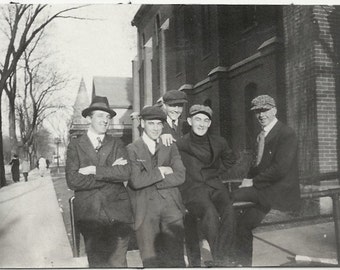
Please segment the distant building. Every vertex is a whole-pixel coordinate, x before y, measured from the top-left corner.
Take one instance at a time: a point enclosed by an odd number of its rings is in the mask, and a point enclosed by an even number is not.
[[[126,144],[132,142],[132,121],[129,115],[133,112],[132,108],[133,98],[133,89],[132,78],[128,77],[93,77],[92,97],[95,95],[100,96],[107,96],[110,106],[117,114],[111,122],[108,133],[113,135],[115,137],[120,137]]]
[[[132,142],[132,122],[130,115],[132,112],[132,97],[133,93],[132,88],[132,78],[124,77],[100,77],[98,76],[93,78],[91,100],[93,96],[107,96],[110,106],[117,114],[111,121],[107,132],[115,137],[120,137],[126,144]],[[70,137],[77,137],[84,133],[88,128],[89,123],[87,121],[81,114],[82,110],[90,105],[90,100],[83,80],[82,78],[79,88],[78,94],[75,102],[74,109],[70,131]]]
[[[134,111],[138,112],[143,106],[154,104],[167,90],[176,89],[187,92],[189,100],[188,107],[195,103],[209,104],[214,111],[212,130],[228,138],[234,150],[241,151],[248,149],[257,133],[255,119],[249,109],[251,99],[260,94],[269,94],[276,98],[279,118],[295,129],[299,139],[299,158],[300,176],[338,175],[340,147],[340,67],[340,6],[294,6],[244,5],[240,6],[224,5],[142,5],[133,18],[132,25],[136,26],[138,31],[138,56],[133,62],[134,100]]]
[[[78,92],[73,109],[73,114],[69,133],[71,138],[76,137],[78,137],[84,133],[88,128],[89,123],[88,122],[81,114],[82,111],[90,105],[90,101],[83,78],[82,78],[80,83]]]

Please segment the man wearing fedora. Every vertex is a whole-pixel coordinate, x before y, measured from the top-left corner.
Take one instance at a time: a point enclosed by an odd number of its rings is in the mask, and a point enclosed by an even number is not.
[[[184,257],[183,236],[183,220],[184,208],[178,186],[184,183],[185,177],[185,170],[178,151],[176,145],[165,146],[160,139],[166,116],[160,107],[154,106],[150,106],[142,109],[140,115],[143,132],[140,138],[128,146],[129,162],[131,165],[131,178],[128,184],[128,190],[131,199],[135,220],[135,226],[137,241],[144,267],[185,267]]]
[[[195,219],[200,218],[201,228],[203,233],[209,244],[211,252],[213,258],[213,262],[209,262],[209,266],[231,266],[233,262],[234,228],[234,218],[231,199],[228,190],[222,182],[220,176],[220,171],[222,164],[228,169],[235,164],[236,158],[233,152],[224,138],[220,136],[208,134],[208,130],[211,124],[212,112],[211,107],[197,104],[190,107],[189,112],[188,123],[191,127],[191,131],[176,142],[186,169],[186,179],[184,184],[180,188],[183,200],[189,215],[189,219],[192,215]],[[195,248],[195,241],[198,238],[194,235],[196,231],[196,222],[186,222],[185,226],[186,234],[186,242],[188,239],[190,254],[196,258],[190,259],[193,262],[191,266],[200,266],[200,262],[199,249]]]
[[[250,170],[247,177],[233,194],[235,201],[250,201],[256,204],[255,206],[244,211],[238,218],[236,244],[237,242],[237,259],[239,265],[246,266],[252,266],[253,237],[252,230],[258,226],[271,208],[284,211],[299,209],[300,195],[298,176],[297,146],[298,144],[295,132],[276,118],[277,110],[275,100],[268,95],[260,95],[252,100],[250,109],[254,112],[262,130],[257,137],[257,141],[256,158],[253,166]]]
[[[126,255],[133,221],[131,205],[124,184],[129,179],[130,173],[130,167],[127,163],[127,154],[123,145],[120,140],[106,134],[110,121],[116,114],[110,107],[106,97],[94,96],[89,107],[82,111],[82,116],[86,118],[90,124],[88,131],[79,138],[71,140],[67,149],[66,172],[66,180],[69,188],[75,191],[74,208],[75,220],[85,240],[85,247],[90,267],[127,267]]]
[[[190,128],[185,120],[180,118],[182,114],[184,105],[187,101],[187,96],[184,92],[177,90],[169,90],[163,95],[162,100],[162,107],[167,116],[164,124],[163,131],[161,137],[163,143],[168,146],[180,138],[190,130]]]

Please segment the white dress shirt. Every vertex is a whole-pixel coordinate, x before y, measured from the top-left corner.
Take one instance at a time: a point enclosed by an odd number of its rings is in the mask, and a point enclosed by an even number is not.
[[[263,129],[265,133],[265,138],[267,135],[278,121],[279,120],[275,117],[273,120],[273,121],[263,128]]]
[[[94,148],[96,148],[98,145],[98,140],[97,138],[99,137],[101,141],[102,142],[103,142],[105,135],[106,134],[98,134],[95,132],[90,128],[89,128],[87,132],[87,136],[88,136]]]
[[[176,119],[173,123],[173,121],[168,115],[167,118],[167,122],[171,128],[175,128],[173,126],[174,123],[177,127],[178,125],[178,119]]]
[[[143,131],[142,138],[142,139],[147,146],[151,154],[154,155],[156,151],[156,141],[152,139],[144,132]],[[159,143],[159,137],[157,140],[157,143]]]

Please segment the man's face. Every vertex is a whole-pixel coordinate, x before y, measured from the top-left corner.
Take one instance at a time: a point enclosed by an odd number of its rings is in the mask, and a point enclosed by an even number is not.
[[[161,120],[143,120],[142,118],[141,123],[141,125],[144,130],[144,131],[148,136],[150,138],[154,140],[158,139],[160,136],[162,132],[163,126],[163,124]]]
[[[207,115],[200,113],[188,118],[187,120],[190,126],[191,126],[194,133],[199,136],[202,136],[206,134],[211,124],[211,120],[210,119]]]
[[[110,114],[104,111],[96,110],[94,111],[93,111],[91,115],[86,117],[91,123],[91,128],[96,132],[99,134],[105,134],[109,126],[109,125],[111,118]]]
[[[276,115],[277,111],[277,110],[275,107],[268,110],[269,109],[260,109],[254,110],[256,117],[262,127],[264,127],[271,123],[274,119]]]
[[[164,110],[167,115],[172,120],[177,120],[179,118],[183,111],[183,104],[174,104],[168,105],[170,104],[164,104],[163,106]]]

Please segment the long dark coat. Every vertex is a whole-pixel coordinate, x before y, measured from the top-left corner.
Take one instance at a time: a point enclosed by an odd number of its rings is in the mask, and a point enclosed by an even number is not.
[[[92,221],[105,223],[119,221],[119,222],[132,223],[133,221],[131,205],[128,195],[123,182],[128,180],[130,175],[130,165],[124,165],[112,166],[113,162],[120,157],[127,159],[127,153],[123,145],[120,140],[109,135],[105,135],[102,146],[97,153],[86,133],[79,138],[72,140],[69,145],[67,150],[66,171],[66,178],[69,188],[75,191],[74,208],[76,220]],[[83,175],[78,172],[79,168],[85,167],[92,165],[96,166],[96,175]]]
[[[227,170],[229,168],[236,163],[236,158],[233,152],[224,138],[220,136],[207,134],[210,143],[212,154],[212,158],[210,164],[205,164],[194,155],[192,148],[191,132],[189,132],[181,139],[177,141],[177,145],[180,152],[183,163],[186,168],[186,179],[184,184],[180,188],[184,203],[189,202],[197,196],[197,188],[207,185],[216,189],[226,189],[220,177],[221,161]]]

